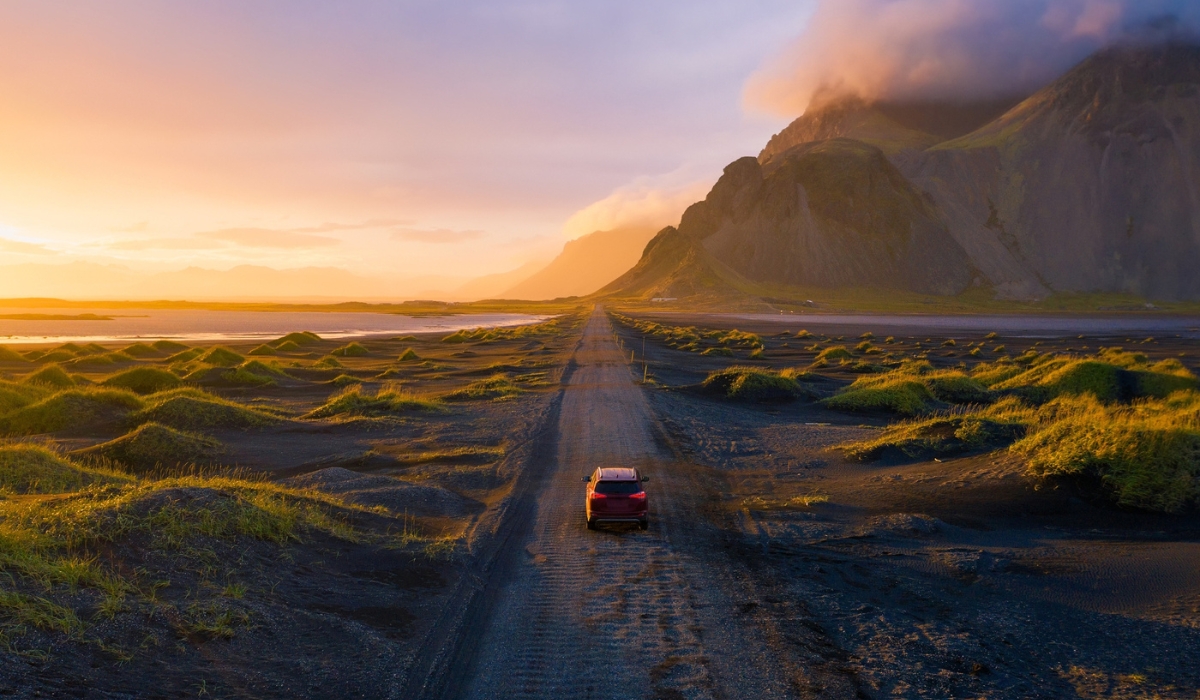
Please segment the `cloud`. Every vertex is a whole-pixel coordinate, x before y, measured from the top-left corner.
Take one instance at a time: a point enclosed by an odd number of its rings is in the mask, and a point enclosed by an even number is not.
[[[1178,0],[822,0],[805,32],[786,49],[757,70],[747,82],[743,98],[749,108],[795,118],[806,109],[814,95],[824,89],[880,99],[985,99],[1027,94],[1048,83],[1091,53],[1115,42],[1149,37],[1149,27],[1169,27],[1181,31],[1200,26],[1200,9],[1194,1]]]
[[[355,230],[411,225],[414,221],[402,219],[372,219],[359,223],[346,224],[336,223],[324,223],[316,226],[288,229],[294,233],[324,233],[336,231]]]
[[[694,180],[679,182],[680,173],[673,173],[665,176],[640,178],[615,190],[608,196],[578,211],[567,220],[563,227],[563,234],[572,239],[597,231],[628,227],[658,228],[677,223],[684,210],[690,205],[704,198],[713,183],[710,179]]]
[[[148,229],[149,223],[148,221],[141,221],[129,226],[121,227],[115,227],[108,229],[111,231],[117,233],[139,233],[144,232]]]
[[[42,245],[2,238],[0,238],[0,253],[6,253],[36,255],[56,255],[58,252],[48,249]]]
[[[228,242],[245,247],[287,249],[298,249],[331,246],[341,243],[338,239],[325,236],[320,236],[288,230],[257,228],[230,228],[197,233],[197,237]]]
[[[225,248],[225,244],[215,241],[188,237],[178,238],[171,238],[137,239],[118,241],[107,245],[108,249],[128,251],[155,250],[207,250]]]
[[[415,229],[401,228],[392,230],[391,235],[394,240],[430,243],[456,243],[480,238],[486,234],[482,231],[473,230],[427,229]]]

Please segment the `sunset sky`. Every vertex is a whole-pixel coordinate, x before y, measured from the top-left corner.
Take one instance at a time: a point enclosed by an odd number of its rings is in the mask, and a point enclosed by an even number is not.
[[[4,2],[0,11],[0,264],[88,259],[157,269],[249,263],[281,267],[328,265],[376,275],[480,274],[514,268],[532,256],[557,253],[565,237],[634,217],[645,207],[668,220],[705,190],[730,159],[755,151],[786,119],[743,111],[740,96],[747,74],[799,32],[811,11],[807,3],[784,0],[693,3],[606,2],[163,2],[116,0],[103,3]],[[573,215],[616,192],[616,197],[572,219]]]
[[[386,277],[470,276],[504,271],[557,252],[566,238],[630,222],[667,223],[704,194],[728,161],[757,153],[771,135],[802,111],[815,85],[826,81],[882,97],[1030,91],[1137,21],[1158,12],[1196,13],[1189,2],[1099,0],[703,0],[699,2],[546,0],[340,2],[245,0],[61,2],[0,3],[0,265],[92,261],[154,271],[253,264],[282,268],[325,266]]]

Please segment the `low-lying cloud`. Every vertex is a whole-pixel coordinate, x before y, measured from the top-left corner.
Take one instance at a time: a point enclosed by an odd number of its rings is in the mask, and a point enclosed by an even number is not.
[[[641,178],[614,191],[608,196],[580,210],[571,216],[563,226],[564,235],[572,239],[597,231],[634,227],[659,228],[677,223],[683,212],[690,205],[704,198],[712,184],[711,180],[699,180],[676,182],[677,177],[669,175],[657,178]]]
[[[392,240],[441,244],[457,243],[480,238],[484,236],[485,232],[477,230],[425,229],[400,228],[392,230],[391,234]]]
[[[911,100],[916,99],[970,100],[1028,94],[1045,85],[1092,52],[1121,40],[1155,40],[1167,34],[1191,32],[1200,25],[1200,5],[1184,0],[821,0],[806,31],[779,55],[760,68],[747,83],[744,97],[749,108],[791,117],[801,115],[815,95],[823,91],[850,93],[873,99]]]
[[[341,242],[335,238],[288,230],[283,230],[260,228],[229,228],[225,229],[196,233],[197,237],[228,242],[243,247],[286,249],[304,249],[337,245]]]
[[[58,252],[49,249],[42,245],[3,238],[0,238],[0,253],[6,253],[32,255],[54,255]]]

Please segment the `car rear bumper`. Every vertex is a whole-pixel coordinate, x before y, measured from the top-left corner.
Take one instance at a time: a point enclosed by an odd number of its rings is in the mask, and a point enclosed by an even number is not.
[[[608,515],[593,515],[588,518],[592,523],[606,522],[615,522],[638,523],[646,521],[649,516],[645,513],[640,515],[632,514]]]

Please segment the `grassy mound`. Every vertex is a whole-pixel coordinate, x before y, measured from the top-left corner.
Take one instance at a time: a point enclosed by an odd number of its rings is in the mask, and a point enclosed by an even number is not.
[[[100,382],[102,386],[127,389],[139,394],[150,394],[178,387],[182,382],[177,376],[168,371],[152,367],[137,367],[111,376]]]
[[[251,360],[242,364],[239,369],[258,375],[266,377],[288,377],[286,371],[276,363],[270,362],[264,362],[257,360]]]
[[[862,461],[872,461],[884,458],[900,460],[918,460],[1007,447],[1025,435],[1030,412],[1015,399],[1008,399],[973,414],[938,417],[890,425],[880,436],[865,441],[849,443],[840,446],[850,457]]]
[[[251,618],[233,594],[207,581],[235,581],[247,572],[236,554],[258,542],[281,546],[311,534],[354,542],[359,533],[346,523],[348,514],[367,510],[318,492],[286,488],[263,482],[196,476],[157,480],[131,480],[50,499],[0,501],[0,561],[7,584],[1,594],[0,636],[10,643],[35,628],[51,634],[56,645],[69,636],[80,640],[92,625],[121,615],[125,619],[171,615],[171,627],[194,641],[234,636]],[[174,593],[146,587],[148,575],[154,580],[172,578]],[[177,577],[176,572],[197,572],[201,581],[192,576]],[[97,558],[98,550],[110,555]]]
[[[63,350],[55,350],[41,355],[34,361],[41,363],[59,363],[74,360],[77,356],[70,352]]]
[[[116,423],[143,406],[143,402],[136,394],[122,390],[90,387],[65,390],[32,404],[25,406],[0,417],[0,433],[12,435],[29,435],[54,432],[70,429],[88,428],[111,423]]]
[[[1059,397],[1089,394],[1105,402],[1128,401],[1140,398],[1165,398],[1173,392],[1198,388],[1196,377],[1176,360],[1168,360],[1151,365],[1145,356],[1138,353],[1126,353],[1118,349],[1109,349],[1092,358],[1081,358],[1028,354],[1014,362],[980,366],[973,375],[996,391],[1015,394],[1040,403]]]
[[[292,341],[285,341],[276,346],[276,347],[279,352],[298,352],[302,350],[302,346]]]
[[[325,356],[313,364],[313,368],[326,368],[324,369],[340,368],[344,366],[338,361],[336,357],[330,356]]]
[[[1044,477],[1081,477],[1099,481],[1118,505],[1162,512],[1177,512],[1200,502],[1200,395],[1193,390],[1170,395],[1166,400],[1153,400],[1126,406],[1107,405],[1091,395],[1059,397],[1040,409],[1030,435],[1014,445],[1013,449],[1029,456],[1030,473]]]
[[[161,353],[154,348],[143,343],[135,343],[121,350],[125,354],[137,358],[157,356]]]
[[[277,348],[283,350],[282,346],[289,343],[298,347],[297,348],[313,344],[321,341],[320,336],[311,332],[306,331],[302,332],[293,332],[286,335],[269,343]]]
[[[522,390],[513,383],[506,375],[498,374],[491,377],[472,383],[465,387],[448,393],[443,396],[443,400],[454,401],[488,400],[506,398],[519,394]]]
[[[90,355],[77,358],[67,363],[71,366],[88,367],[105,367],[120,364],[135,362],[135,358],[120,352],[111,352],[103,354]]]
[[[232,367],[240,364],[245,361],[245,358],[239,354],[223,346],[214,346],[197,359],[202,362],[211,365],[222,367]]]
[[[832,346],[821,351],[813,361],[817,363],[828,363],[838,361],[848,361],[853,359],[853,355],[848,349],[843,346]]]
[[[404,362],[420,360],[421,359],[415,351],[411,348],[407,348],[398,358],[398,361]]]
[[[0,445],[0,493],[11,494],[37,494],[73,492],[93,484],[121,483],[129,480],[106,471],[82,467],[41,446],[26,444]]]
[[[36,384],[22,384],[0,380],[0,415],[8,412],[34,403],[44,398],[52,392],[50,388]]]
[[[774,371],[753,367],[740,367],[736,366],[710,373],[701,386],[707,392],[733,400],[752,401],[784,401],[793,399],[803,391],[801,385],[793,378]]]
[[[702,356],[715,356],[734,357],[734,351],[727,347],[712,347],[704,349],[701,353]]]
[[[152,422],[143,424],[131,432],[114,440],[73,453],[82,457],[98,457],[118,463],[133,473],[142,474],[178,467],[213,463],[223,452],[220,441],[200,435],[178,430]]]
[[[331,384],[342,387],[346,386],[359,384],[363,383],[363,380],[353,376],[345,374],[341,374],[330,381]]]
[[[355,341],[349,344],[335,349],[329,353],[334,356],[343,357],[359,357],[368,355],[369,351],[363,346]]]
[[[205,353],[204,349],[200,348],[191,348],[179,352],[166,358],[166,362],[173,363],[184,363],[193,361]]]
[[[129,417],[134,425],[153,422],[183,431],[201,431],[213,429],[236,429],[243,430],[268,426],[277,423],[279,419],[273,416],[193,388],[182,388],[154,395],[149,399],[146,407]]]
[[[441,409],[440,403],[435,400],[410,394],[393,387],[384,388],[373,396],[358,385],[347,388],[332,397],[322,406],[306,415],[305,418],[324,418],[342,415],[369,416],[380,416],[398,414],[416,411],[436,411]]]
[[[22,355],[4,346],[0,346],[0,362],[28,362],[28,359]]]
[[[173,341],[165,340],[160,340],[155,342],[150,346],[162,353],[173,354],[190,349],[187,345]]]
[[[23,382],[29,384],[37,384],[50,387],[59,388],[65,388],[74,386],[75,382],[68,373],[56,364],[52,364],[44,367],[38,371],[24,378]]]
[[[822,400],[824,405],[835,410],[854,412],[888,412],[906,416],[913,416],[928,412],[933,406],[933,397],[924,383],[907,377],[899,377],[888,381],[859,386],[860,380],[833,396]]]
[[[253,356],[273,356],[278,354],[278,350],[270,345],[262,344],[248,352],[248,355]]]

